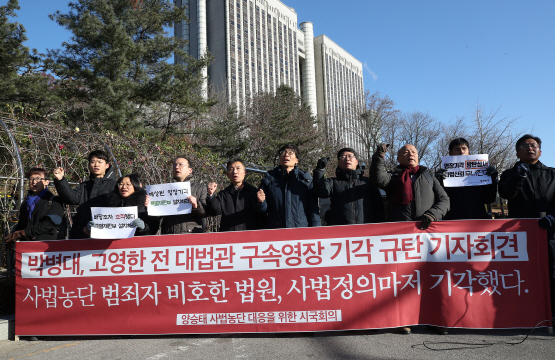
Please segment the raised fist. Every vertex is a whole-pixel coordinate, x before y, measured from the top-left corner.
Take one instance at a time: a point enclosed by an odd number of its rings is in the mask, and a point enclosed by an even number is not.
[[[378,145],[375,152],[373,156],[378,156],[382,158],[385,158],[385,153],[387,152],[390,145],[388,144],[382,143]]]
[[[323,157],[319,159],[317,163],[316,168],[317,169],[321,170],[326,168],[327,164],[330,159],[329,157]]]
[[[215,192],[217,188],[217,183],[213,182],[210,182],[208,185],[208,196],[212,196]]]
[[[63,168],[59,167],[55,169],[52,172],[56,180],[60,180],[65,176],[65,172]]]

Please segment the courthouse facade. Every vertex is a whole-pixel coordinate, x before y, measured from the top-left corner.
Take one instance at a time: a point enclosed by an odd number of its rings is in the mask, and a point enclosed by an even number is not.
[[[315,38],[311,21],[297,24],[297,15],[294,9],[277,0],[175,0],[176,4],[185,8],[189,20],[175,25],[175,36],[189,40],[185,51],[194,58],[199,58],[208,51],[214,56],[214,60],[207,70],[208,81],[215,90],[225,90],[229,97],[229,101],[240,105],[257,92],[274,92],[282,83],[290,86],[311,107],[313,114],[325,122],[329,134],[360,151],[358,141],[347,129],[354,124],[353,104],[362,105],[364,96],[362,65],[359,61],[324,35]]]

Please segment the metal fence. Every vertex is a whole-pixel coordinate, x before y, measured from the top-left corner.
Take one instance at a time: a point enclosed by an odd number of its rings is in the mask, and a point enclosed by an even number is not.
[[[97,133],[87,129],[69,128],[62,124],[9,118],[0,116],[0,208],[2,215],[0,221],[2,236],[8,235],[11,226],[17,222],[18,212],[25,195],[26,185],[25,170],[34,167],[41,167],[49,171],[57,167],[64,168],[69,182],[75,184],[85,181],[89,177],[88,164],[88,154],[93,150],[99,149],[104,150],[111,156],[113,165],[118,175],[136,173],[140,175],[144,185],[166,183],[171,181],[171,161],[177,155],[182,155],[188,158],[194,170],[195,180],[207,183],[211,181],[222,183],[225,179],[216,159],[208,152],[196,149],[185,139],[174,138],[161,144],[152,143],[144,137],[137,137],[132,131],[115,134],[108,132]],[[4,244],[2,243],[0,258],[3,267],[6,262]],[[207,219],[208,229],[214,229],[217,219]],[[55,194],[55,189],[51,186],[50,190]],[[68,206],[67,213],[72,210]]]

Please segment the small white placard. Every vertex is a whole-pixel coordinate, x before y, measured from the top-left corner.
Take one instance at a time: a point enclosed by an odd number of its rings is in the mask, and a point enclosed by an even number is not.
[[[138,211],[137,206],[133,206],[129,207],[91,207],[92,219],[95,225],[95,226],[91,228],[91,238],[102,239],[115,239],[130,238],[134,236],[136,228],[130,224],[138,217]]]
[[[179,182],[146,186],[146,191],[150,198],[150,205],[147,207],[148,215],[155,216],[175,215],[184,214],[189,214],[192,210],[192,206],[188,199],[191,194],[191,186],[189,181],[185,182]]]
[[[447,177],[443,182],[445,187],[455,187],[474,186],[487,185],[492,183],[491,176],[486,175],[486,170],[489,165],[488,154],[479,154],[477,155],[471,155],[449,156],[442,157],[442,169],[448,169],[446,173]]]

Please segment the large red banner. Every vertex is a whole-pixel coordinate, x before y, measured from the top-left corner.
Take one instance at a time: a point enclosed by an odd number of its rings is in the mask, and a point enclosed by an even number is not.
[[[200,234],[153,236],[116,240],[73,240],[17,243],[16,335],[80,335],[275,332],[315,331],[382,328],[426,324],[448,327],[483,328],[526,328],[550,317],[546,232],[533,220],[435,221],[427,231],[419,230],[414,222]]]

